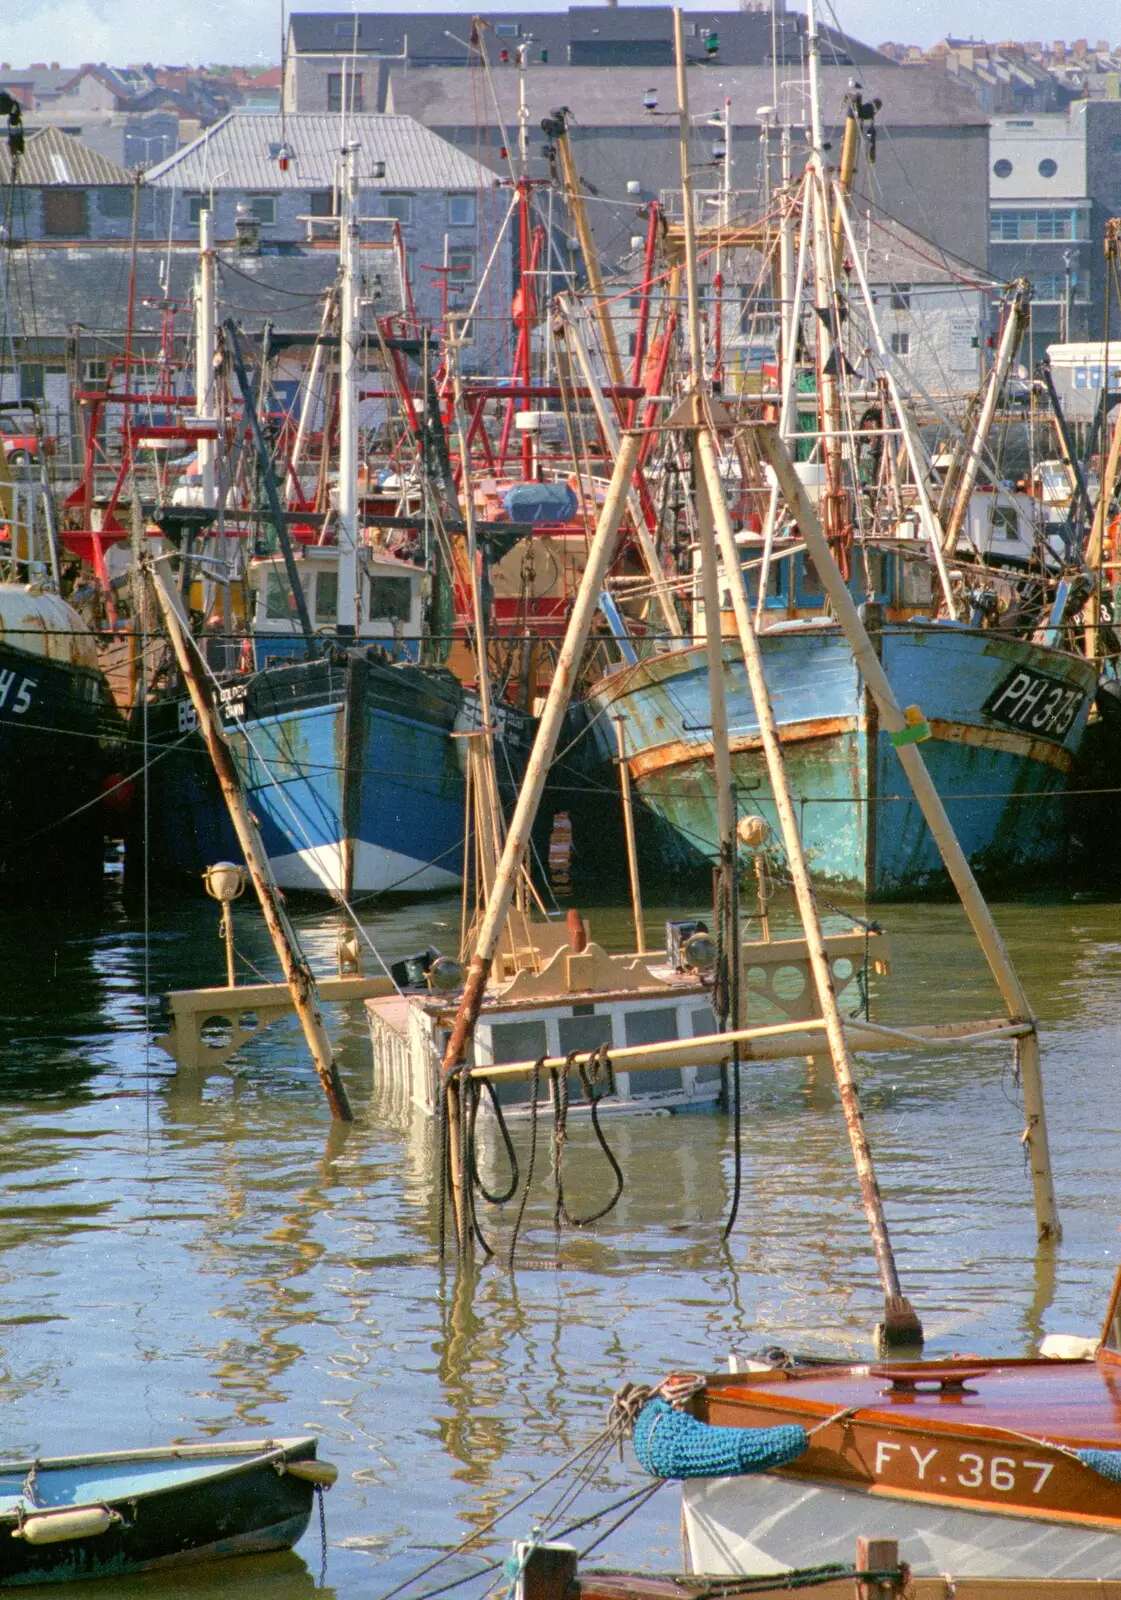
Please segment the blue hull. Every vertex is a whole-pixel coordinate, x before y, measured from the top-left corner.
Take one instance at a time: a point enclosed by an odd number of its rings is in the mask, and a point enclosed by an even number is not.
[[[448,674],[385,664],[354,651],[342,662],[313,662],[274,667],[228,686],[222,697],[227,729],[272,868],[282,889],[348,895],[358,892],[422,893],[456,886],[463,874],[466,752],[461,733],[480,724],[478,700]],[[200,739],[174,765],[187,774],[164,785],[157,866],[176,875],[198,875],[213,860],[241,856]],[[503,708],[504,744],[519,780],[532,733],[531,719]]]
[[[884,666],[901,705],[919,705],[934,735],[921,749],[963,848],[978,873],[1009,878],[1057,863],[1064,851],[1064,794],[1093,698],[1096,670],[1084,660],[994,632],[938,623],[887,625],[879,637]],[[839,628],[815,623],[780,625],[761,634],[763,659],[811,871],[823,883],[871,897],[902,896],[946,882],[941,860]],[[698,646],[659,656],[600,681],[590,695],[592,711],[623,712],[633,785],[656,821],[656,847],[662,865],[685,870],[715,860],[718,854],[706,651]],[[732,762],[740,813],[758,811],[770,823],[775,850],[780,851],[777,819],[738,642],[727,641],[724,656]],[[594,725],[605,759],[612,725],[604,715]]]

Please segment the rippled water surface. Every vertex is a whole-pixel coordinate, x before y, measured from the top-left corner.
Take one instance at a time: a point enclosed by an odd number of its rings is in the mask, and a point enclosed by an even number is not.
[[[732,1186],[731,1127],[723,1112],[612,1120],[608,1134],[627,1178],[621,1206],[591,1231],[555,1233],[545,1162],[539,1160],[514,1273],[501,1261],[514,1207],[483,1216],[498,1259],[459,1279],[438,1257],[433,1129],[375,1080],[360,1008],[329,1012],[357,1124],[333,1130],[297,1029],[278,1024],[224,1071],[181,1073],[144,1035],[147,992],[223,981],[215,906],[156,898],[147,940],[141,915],[111,890],[104,905],[60,915],[29,907],[0,911],[0,1074],[3,1193],[0,1203],[0,1374],[6,1454],[152,1446],[170,1440],[316,1432],[341,1476],[327,1500],[327,1586],[342,1596],[378,1597],[513,1502],[597,1432],[614,1388],[674,1368],[711,1368],[771,1342],[864,1355],[881,1305],[840,1112],[827,1075],[800,1060],[744,1070],[743,1201],[730,1245],[720,1243]],[[863,1058],[863,1099],[904,1287],[923,1318],[930,1352],[1026,1353],[1046,1331],[1095,1331],[1121,1247],[1121,1033],[1121,925],[1112,902],[998,905],[996,915],[1040,1015],[1052,1151],[1064,1237],[1057,1250],[1037,1254],[1018,1092],[1007,1048]],[[884,908],[893,970],[874,985],[873,1017],[889,1022],[999,1015],[1000,1005],[958,908],[939,904]],[[319,1528],[314,1524],[295,1555],[93,1588],[89,1594],[237,1591],[271,1600],[311,1593],[320,1582]],[[596,1549],[597,1559],[679,1567],[677,1501],[669,1487]],[[388,955],[457,941],[457,901],[368,915],[369,934]],[[610,1175],[584,1126],[572,1129],[566,1185],[573,1210],[590,1212],[608,1194]],[[428,1589],[476,1570],[526,1533],[548,1494],[500,1524],[496,1538],[430,1575]],[[607,1462],[573,1514],[618,1498],[639,1482],[630,1463]],[[256,912],[243,902],[236,908],[238,947],[270,977],[276,969]],[[303,910],[299,926],[316,966],[331,970],[336,915]],[[596,911],[593,932],[613,949],[628,946],[623,913]],[[649,911],[651,938],[668,911]]]

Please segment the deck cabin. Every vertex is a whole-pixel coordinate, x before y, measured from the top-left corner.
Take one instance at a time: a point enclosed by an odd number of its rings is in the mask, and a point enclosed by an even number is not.
[[[397,660],[418,660],[429,574],[423,568],[371,548],[359,550],[359,595],[357,644],[378,644]],[[259,667],[303,653],[304,643],[296,601],[283,558],[278,554],[252,560],[249,571],[251,629]],[[294,554],[313,627],[318,635],[329,636],[336,631],[338,608],[338,549],[333,546],[307,546]]]

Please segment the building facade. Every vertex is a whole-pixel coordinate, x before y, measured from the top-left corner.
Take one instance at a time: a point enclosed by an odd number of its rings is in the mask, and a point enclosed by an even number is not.
[[[1079,102],[1063,113],[994,117],[990,137],[990,265],[994,274],[1006,282],[1023,276],[1033,284],[1031,354],[1037,360],[1046,343],[1086,338],[1091,308],[1092,205],[1088,190],[1085,102]]]
[[[147,171],[144,182],[152,192],[155,237],[197,241],[201,211],[212,210],[218,239],[250,241],[252,252],[293,257],[311,251],[336,252],[342,144],[354,145],[369,299],[411,294],[420,320],[438,327],[447,311],[464,316],[474,307],[475,315],[466,333],[463,367],[501,369],[510,344],[510,246],[503,225],[511,200],[496,174],[406,116],[355,114],[343,126],[337,116],[296,113],[286,117],[236,110],[168,160]]]

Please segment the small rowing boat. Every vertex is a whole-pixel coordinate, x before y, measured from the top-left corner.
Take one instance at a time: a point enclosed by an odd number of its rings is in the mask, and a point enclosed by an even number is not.
[[[316,1458],[317,1441],[312,1437],[184,1445],[55,1459],[0,1461],[0,1587],[118,1576],[190,1562],[291,1548],[306,1531],[316,1491],[329,1488],[338,1469]]]

